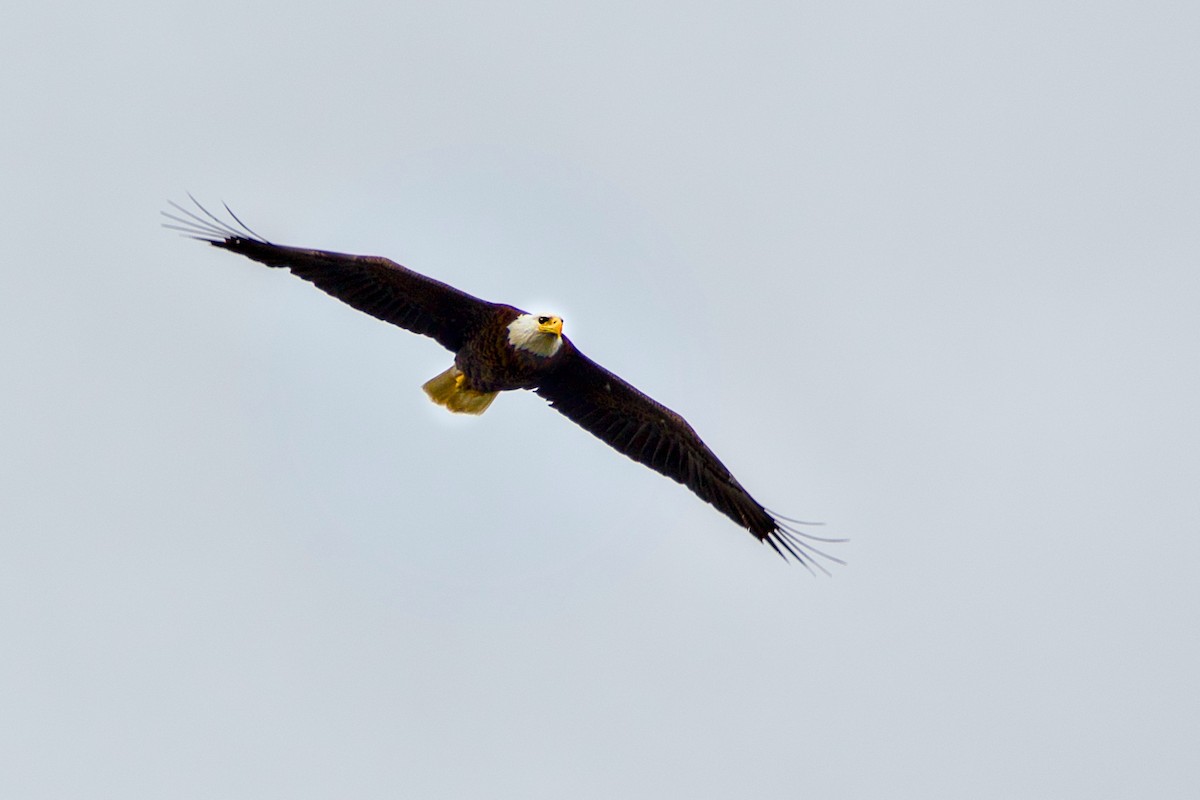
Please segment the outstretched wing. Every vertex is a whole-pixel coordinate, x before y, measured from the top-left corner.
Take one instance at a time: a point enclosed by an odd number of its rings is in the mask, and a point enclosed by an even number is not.
[[[192,198],[199,213],[172,202],[171,206],[179,213],[162,212],[171,222],[167,227],[270,266],[286,268],[336,298],[365,313],[413,332],[431,337],[451,351],[457,351],[474,330],[486,322],[495,305],[413,271],[383,257],[354,255],[274,245],[247,228],[226,206],[235,226],[210,213]]]
[[[680,483],[785,557],[789,554],[803,565],[823,568],[813,557],[819,555],[841,564],[840,560],[821,552],[804,540],[833,541],[814,537],[787,524],[787,520],[771,514],[748,493],[683,418],[582,354],[566,339],[566,350],[557,367],[543,378],[535,392],[549,401],[551,406],[623,454]]]

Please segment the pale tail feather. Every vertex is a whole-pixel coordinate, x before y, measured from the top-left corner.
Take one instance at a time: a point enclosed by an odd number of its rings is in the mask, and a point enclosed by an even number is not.
[[[426,382],[422,387],[433,402],[444,407],[453,412],[479,415],[485,412],[498,393],[494,392],[482,392],[462,388],[461,383],[462,372],[453,366]]]

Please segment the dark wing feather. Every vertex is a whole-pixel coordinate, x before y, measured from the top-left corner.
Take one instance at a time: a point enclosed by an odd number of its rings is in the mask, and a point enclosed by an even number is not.
[[[837,561],[801,539],[817,539],[790,526],[767,511],[740,484],[695,432],[685,419],[580,353],[567,339],[563,345],[568,348],[553,371],[543,377],[535,392],[550,402],[551,406],[626,456],[688,487],[692,492],[775,549],[781,555],[789,554],[802,564],[824,569],[812,559],[815,554]]]
[[[219,219],[197,203],[199,214],[172,202],[179,215],[163,212],[175,224],[167,226],[224,249],[240,254],[271,267],[285,268],[360,311],[413,332],[431,337],[453,352],[460,349],[466,338],[488,320],[495,305],[408,269],[384,257],[354,255],[275,245],[256,235],[229,212],[240,229]]]

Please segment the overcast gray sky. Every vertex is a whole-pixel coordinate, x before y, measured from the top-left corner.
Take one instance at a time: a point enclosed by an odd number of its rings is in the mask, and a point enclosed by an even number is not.
[[[1193,798],[1200,789],[1200,535],[1200,7],[1193,3],[340,3],[218,3],[27,4],[6,10],[0,32],[3,281],[0,310],[0,795],[15,798]],[[456,419],[429,404],[419,386],[451,362],[436,344],[362,316],[294,278],[160,230],[158,211],[190,190],[278,242],[384,255],[486,298],[559,314],[582,350],[684,415],[760,501],[791,516],[822,521],[848,565],[816,578],[780,559],[681,487],[616,454],[526,393],[502,396],[482,419]]]

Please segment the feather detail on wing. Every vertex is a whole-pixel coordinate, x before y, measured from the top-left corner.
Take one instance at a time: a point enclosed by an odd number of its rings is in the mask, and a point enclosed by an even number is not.
[[[383,257],[354,255],[275,245],[256,234],[246,226],[226,207],[233,223],[228,223],[211,213],[192,198],[199,213],[171,202],[178,214],[162,212],[171,222],[167,227],[270,266],[285,268],[336,298],[359,310],[413,332],[431,337],[451,351],[457,351],[473,331],[486,322],[495,305],[413,271]]]
[[[688,487],[691,491],[786,558],[788,554],[805,566],[826,570],[814,557],[820,556],[839,563],[843,562],[813,547],[809,541],[836,541],[812,536],[788,524],[792,521],[772,514],[751,497],[684,419],[590,359],[565,340],[568,347],[556,368],[544,377],[535,391],[561,413],[626,456]]]

